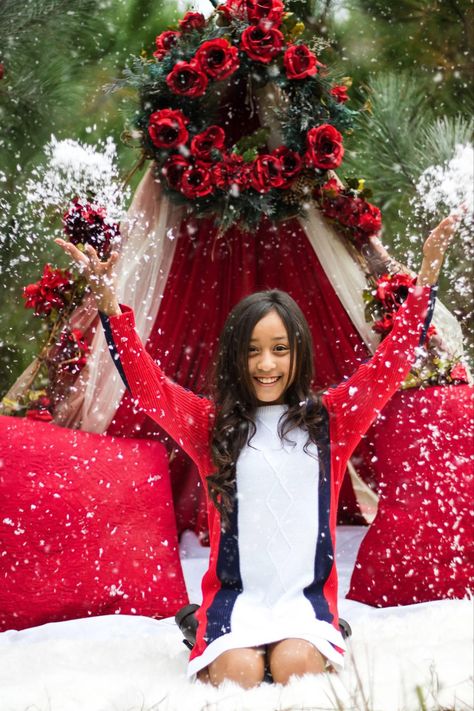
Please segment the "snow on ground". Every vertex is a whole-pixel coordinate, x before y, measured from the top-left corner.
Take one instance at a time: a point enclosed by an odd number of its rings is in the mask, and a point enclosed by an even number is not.
[[[376,609],[341,598],[340,615],[351,622],[353,633],[346,670],[342,674],[296,679],[287,687],[265,684],[246,692],[230,682],[219,689],[185,679],[188,652],[181,641],[181,636],[172,619],[160,620],[129,616],[108,616],[51,624],[18,632],[11,631],[0,634],[0,711],[276,711],[333,709],[338,708],[388,711],[406,709],[469,709],[473,708],[472,687],[472,603],[468,600],[431,602],[402,608]],[[201,548],[193,534],[185,533],[181,543],[181,555],[191,601],[199,602],[199,583],[207,563],[208,549]],[[354,527],[341,527],[338,532],[338,563],[342,597],[347,590],[356,553],[365,529]],[[423,704],[416,692],[416,686],[422,687]]]

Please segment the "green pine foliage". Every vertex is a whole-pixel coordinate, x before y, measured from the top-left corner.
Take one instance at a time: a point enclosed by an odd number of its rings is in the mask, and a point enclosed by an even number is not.
[[[31,224],[40,223],[43,216],[18,214],[17,206],[32,169],[44,161],[43,148],[53,133],[58,139],[73,138],[93,143],[112,134],[118,144],[120,163],[125,174],[137,160],[137,153],[120,141],[125,117],[136,98],[131,89],[108,94],[105,90],[120,74],[130,53],[153,52],[154,37],[176,19],[176,6],[166,0],[58,0],[0,0],[0,63],[4,72],[0,82],[0,212],[0,282],[2,289],[0,304],[0,380],[2,391],[8,388],[36,354],[40,332],[39,323],[23,307],[22,286],[38,279],[46,261],[60,265],[65,262],[58,249],[45,239],[32,239]]]
[[[347,149],[344,165],[346,176],[363,176],[374,193],[374,201],[382,210],[384,226],[384,243],[393,248],[394,255],[416,269],[419,265],[419,252],[423,237],[448,213],[449,207],[440,204],[437,214],[423,214],[416,210],[414,201],[420,176],[429,166],[442,166],[454,156],[456,146],[471,144],[474,131],[474,119],[460,114],[452,116],[436,116],[427,92],[426,81],[404,74],[378,74],[371,79],[370,95],[371,111],[360,115]],[[460,319],[466,339],[466,346],[470,357],[474,356],[474,324],[472,318],[472,291],[466,287],[460,288],[472,275],[472,258],[474,254],[473,236],[464,236],[451,245],[445,269],[440,278],[441,297]]]

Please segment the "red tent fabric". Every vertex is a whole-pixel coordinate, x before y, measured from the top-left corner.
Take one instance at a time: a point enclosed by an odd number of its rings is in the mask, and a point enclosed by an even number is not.
[[[315,350],[315,389],[321,389],[338,382],[353,372],[359,362],[369,356],[367,348],[356,331],[320,264],[299,222],[293,219],[275,227],[263,220],[255,233],[245,233],[235,226],[221,236],[211,220],[199,220],[192,218],[182,222],[173,261],[157,319],[146,347],[153,358],[158,359],[169,377],[198,393],[208,392],[206,377],[221,328],[229,311],[244,296],[261,289],[277,288],[287,291],[298,303],[307,317],[313,335]],[[171,466],[173,491],[179,532],[190,527],[203,534],[207,527],[204,498],[194,467],[182,452],[176,452]],[[108,430],[108,434],[148,437],[160,432],[159,427],[143,414],[134,411],[127,392]],[[358,508],[347,477],[340,505],[353,517]]]

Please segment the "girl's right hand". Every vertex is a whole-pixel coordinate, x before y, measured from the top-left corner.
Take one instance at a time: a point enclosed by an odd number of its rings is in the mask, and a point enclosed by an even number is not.
[[[58,238],[53,240],[75,261],[81,272],[85,276],[96,299],[98,309],[108,315],[116,315],[121,313],[115,291],[115,277],[113,268],[119,256],[118,252],[112,252],[108,260],[104,262],[100,260],[96,251],[91,245],[86,244],[83,252],[70,242]]]

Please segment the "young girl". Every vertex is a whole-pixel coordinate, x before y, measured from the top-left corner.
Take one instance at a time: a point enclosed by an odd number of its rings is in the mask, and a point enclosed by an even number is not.
[[[237,304],[228,317],[220,338],[212,401],[198,396],[169,380],[144,349],[135,330],[133,310],[116,302],[112,269],[118,255],[114,253],[103,263],[90,245],[84,254],[73,245],[57,238],[56,242],[83,268],[94,291],[111,354],[122,377],[138,405],[170,434],[196,463],[209,495],[210,562],[202,582],[203,602],[197,613],[198,629],[187,672],[215,685],[229,678],[248,688],[262,682],[267,664],[275,682],[286,683],[291,675],[323,672],[327,667],[342,668],[345,646],[338,625],[335,543],[337,501],[347,461],[364,433],[409,372],[417,348],[424,340],[434,305],[435,286],[444,255],[458,220],[454,215],[444,219],[425,241],[423,262],[416,284],[396,316],[393,329],[370,360],[361,365],[349,379],[318,397],[311,392],[313,360],[311,336],[304,315],[288,294],[274,289],[250,295]]]

